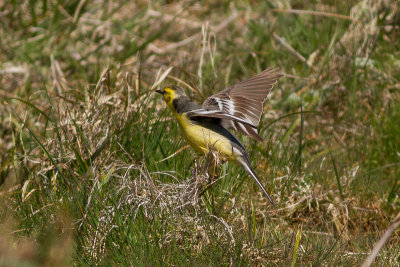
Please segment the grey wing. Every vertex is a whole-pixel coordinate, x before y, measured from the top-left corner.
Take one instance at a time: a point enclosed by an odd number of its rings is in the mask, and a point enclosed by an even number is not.
[[[246,80],[229,87],[218,93],[211,96],[205,100],[202,106],[205,110],[216,110],[230,115],[241,120],[236,119],[222,118],[222,126],[229,129],[233,129],[245,135],[247,135],[259,141],[263,140],[258,134],[257,129],[263,110],[263,104],[276,81],[282,74],[276,69],[269,68],[258,74]]]

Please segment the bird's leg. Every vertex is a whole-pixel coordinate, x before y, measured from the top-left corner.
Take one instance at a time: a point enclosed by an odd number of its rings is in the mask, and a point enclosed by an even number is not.
[[[194,166],[192,169],[192,187],[195,191],[196,193],[194,194],[198,195],[198,192],[202,192],[201,191],[208,183],[209,176],[208,173],[204,172],[205,166],[206,166],[202,160],[201,158],[196,155],[194,158]]]
[[[200,166],[199,158],[196,155],[194,158],[194,168],[192,170],[192,176],[197,176],[198,174],[198,170]]]
[[[211,186],[215,184],[219,179],[217,178],[219,175],[219,171],[218,167],[219,161],[219,157],[218,153],[215,153],[211,152],[206,155],[206,164],[208,176],[209,177],[208,182],[204,189],[199,195],[200,198],[207,190],[211,188]]]
[[[206,171],[208,175],[208,184],[212,183],[217,175],[217,168],[219,160],[219,156],[217,152],[212,150],[210,150],[210,152],[206,154],[204,168]]]
[[[211,182],[213,183],[215,179],[218,175],[219,174],[218,171],[218,154],[214,155],[213,155],[209,171],[210,175],[211,173],[210,178]]]

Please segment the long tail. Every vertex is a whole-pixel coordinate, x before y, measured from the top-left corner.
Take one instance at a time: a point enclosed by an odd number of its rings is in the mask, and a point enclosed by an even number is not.
[[[254,180],[255,180],[266,196],[273,206],[275,206],[275,204],[270,195],[269,195],[264,187],[258,178],[248,159],[244,156],[241,156],[237,161],[238,164],[242,166],[247,173],[251,175]]]

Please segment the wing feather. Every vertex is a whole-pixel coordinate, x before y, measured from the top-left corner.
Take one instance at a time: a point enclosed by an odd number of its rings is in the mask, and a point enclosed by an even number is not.
[[[186,114],[189,118],[204,117],[218,118],[224,120],[229,120],[234,121],[247,126],[254,127],[251,121],[237,117],[234,115],[217,110],[197,109],[196,110],[192,110],[187,112]]]
[[[227,128],[235,130],[245,135],[247,135],[257,140],[261,141],[263,139],[257,134],[257,129],[263,110],[263,104],[276,81],[282,74],[276,69],[269,68],[258,74],[246,80],[229,87],[218,93],[211,96],[205,100],[202,106],[204,110],[214,110],[231,115],[234,117],[224,116],[217,112],[218,116],[222,121],[222,125]]]

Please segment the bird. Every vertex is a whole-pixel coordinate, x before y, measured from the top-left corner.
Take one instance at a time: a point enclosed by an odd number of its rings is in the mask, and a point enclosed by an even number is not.
[[[222,159],[234,162],[243,168],[255,181],[261,189],[269,201],[274,205],[274,202],[262,184],[250,162],[249,154],[245,148],[233,134],[228,130],[233,130],[259,141],[264,141],[258,134],[257,130],[263,110],[263,105],[268,95],[279,78],[284,75],[277,69],[273,68],[269,68],[252,77],[227,88],[207,98],[201,106],[191,101],[188,97],[183,89],[174,85],[169,85],[160,90],[156,90],[157,93],[161,94],[167,106],[171,110],[179,125],[181,130],[181,134],[186,141],[196,152],[206,154],[212,151],[216,151]]]

